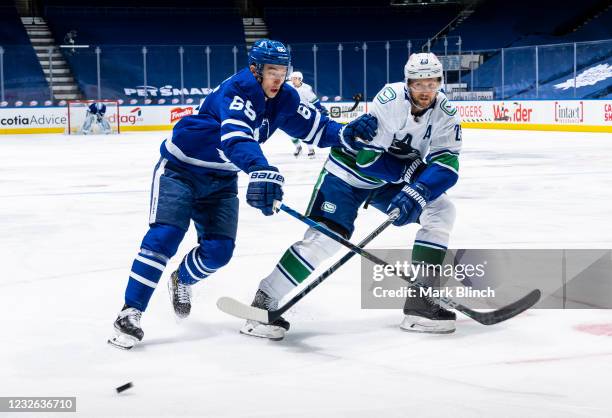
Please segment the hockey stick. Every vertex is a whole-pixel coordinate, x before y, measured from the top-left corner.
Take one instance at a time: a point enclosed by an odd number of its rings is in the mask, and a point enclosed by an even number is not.
[[[476,321],[484,325],[492,325],[509,319],[519,314],[528,309],[537,303],[542,295],[540,289],[535,289],[518,300],[510,304],[496,310],[485,312],[479,312],[471,309],[449,298],[441,297],[437,299],[442,305],[451,309],[455,309]],[[307,224],[313,228],[360,255],[376,264],[387,266],[390,264],[363,249],[356,246],[338,234],[334,232],[285,205],[281,203],[278,209],[283,211]],[[417,281],[411,281],[408,278],[398,274],[398,277],[405,279],[412,285],[423,288],[428,288],[427,286]]]
[[[353,96],[353,100],[355,100],[355,101],[351,108],[347,109],[349,110],[342,111],[339,113],[349,113],[355,111],[355,110],[359,104],[362,99],[363,98],[361,93],[357,93],[357,94]]]
[[[350,251],[320,275],[301,291],[294,296],[281,307],[273,311],[269,311],[248,305],[229,297],[222,297],[217,302],[218,308],[224,312],[244,319],[250,319],[265,323],[272,323],[281,316],[343,265],[357,253]],[[399,215],[399,209],[389,215],[388,219],[362,240],[358,245],[360,248],[364,247],[386,229]]]

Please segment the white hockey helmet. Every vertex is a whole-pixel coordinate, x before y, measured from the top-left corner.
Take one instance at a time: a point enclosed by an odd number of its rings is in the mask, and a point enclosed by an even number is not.
[[[303,74],[301,72],[297,71],[293,71],[290,75],[290,79],[297,78],[301,81],[303,80]]]
[[[410,56],[404,68],[404,73],[406,81],[413,79],[438,78],[442,79],[443,75],[443,69],[441,63],[434,53],[428,52],[430,53],[417,53],[410,55]]]

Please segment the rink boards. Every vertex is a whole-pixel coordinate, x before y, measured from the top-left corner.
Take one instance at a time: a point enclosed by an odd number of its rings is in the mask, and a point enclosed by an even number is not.
[[[589,132],[605,132],[612,133],[612,100],[529,100],[511,101],[454,101],[464,128],[566,131]],[[68,113],[67,107],[38,107],[30,108],[0,108],[0,134],[65,133],[67,129]],[[180,118],[196,113],[196,105],[122,105],[120,109],[120,126],[122,132],[137,131],[170,130]],[[366,112],[368,103],[360,103],[354,111],[348,112],[354,104],[349,102],[323,103],[330,113],[330,117],[339,122],[345,123]],[[108,120],[112,125],[115,120]],[[109,119],[115,119],[113,114]]]

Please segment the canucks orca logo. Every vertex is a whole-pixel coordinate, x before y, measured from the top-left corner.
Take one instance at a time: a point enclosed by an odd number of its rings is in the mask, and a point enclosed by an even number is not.
[[[450,116],[454,116],[455,115],[457,111],[456,107],[454,107],[446,98],[440,103],[440,107],[443,112]]]
[[[335,213],[336,209],[337,208],[335,204],[327,201],[326,201],[322,204],[321,209],[324,211],[330,213]]]
[[[425,65],[428,64],[428,60],[426,57],[425,59],[421,59],[420,63],[421,65]]]

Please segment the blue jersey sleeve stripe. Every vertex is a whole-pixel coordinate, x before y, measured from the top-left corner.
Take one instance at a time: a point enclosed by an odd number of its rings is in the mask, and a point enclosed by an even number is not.
[[[253,132],[253,128],[245,122],[237,119],[226,119],[221,123],[221,127],[227,124],[230,124],[238,126],[247,128],[252,134]]]
[[[311,129],[309,133],[304,140],[305,142],[311,141],[317,131],[317,129],[319,126],[321,115],[319,112],[314,112],[315,114],[315,120]]]
[[[247,138],[254,139],[253,136],[245,132],[241,131],[232,131],[221,136],[221,141],[224,141],[231,138],[238,137],[242,137]]]
[[[313,141],[313,144],[317,147],[320,141],[325,127],[324,126],[320,127],[320,128]]]

